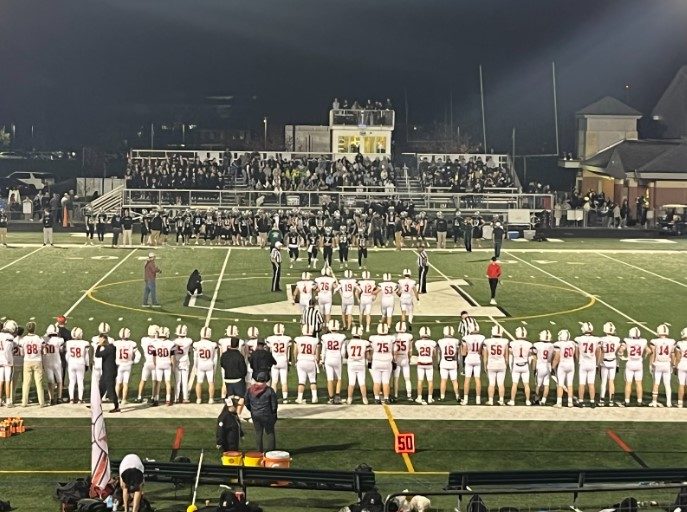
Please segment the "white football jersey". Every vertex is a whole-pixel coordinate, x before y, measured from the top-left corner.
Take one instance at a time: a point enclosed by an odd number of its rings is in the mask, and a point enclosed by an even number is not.
[[[336,278],[329,276],[320,276],[315,279],[318,293],[318,300],[323,301],[331,302],[334,290],[336,283]]]
[[[144,364],[149,367],[154,366],[155,352],[155,345],[158,339],[151,337],[142,337],[140,342],[141,346],[142,353],[144,358]]]
[[[415,341],[415,349],[417,353],[417,365],[432,365],[434,360],[434,353],[436,349],[436,343],[434,340],[423,338],[421,338]]]
[[[487,370],[494,370],[505,369],[506,365],[506,356],[508,349],[508,341],[504,338],[488,338],[483,341],[488,355],[487,364]]]
[[[44,367],[61,367],[61,360],[60,353],[63,351],[64,341],[61,337],[55,336],[51,336],[46,339],[44,347],[43,362]]]
[[[69,366],[75,367],[82,366],[88,366],[89,360],[89,353],[90,345],[87,340],[78,340],[74,339],[66,342],[66,360]]]
[[[651,340],[651,344],[654,348],[654,354],[655,352],[654,361],[656,363],[671,363],[671,356],[675,348],[676,343],[675,339],[659,337]]]
[[[403,278],[398,281],[398,289],[400,293],[400,298],[402,302],[410,302],[415,296],[415,292],[417,285],[415,280],[408,278]]]
[[[602,351],[603,359],[608,362],[615,361],[617,358],[617,353],[621,345],[621,341],[619,337],[610,335],[606,335],[599,338],[600,346]]]
[[[395,297],[397,288],[397,284],[393,282],[388,281],[384,281],[379,284],[381,294],[381,298],[382,302],[393,302]]]
[[[557,341],[554,345],[554,349],[559,352],[559,361],[566,364],[570,363],[574,363],[576,346],[574,341],[570,340],[568,341]]]
[[[579,358],[581,362],[596,362],[596,357],[597,349],[599,346],[600,341],[598,337],[591,335],[585,334],[575,338],[578,348]]]
[[[626,353],[629,360],[634,361],[640,361],[643,359],[646,348],[648,343],[646,339],[642,338],[625,338]]]
[[[450,337],[438,339],[437,344],[440,356],[440,365],[445,368],[453,368],[457,366],[457,357],[460,343],[458,339]]]
[[[0,366],[13,366],[14,337],[11,333],[0,332]]]
[[[179,337],[174,340],[175,348],[175,352],[174,356],[177,367],[181,369],[188,369],[190,366],[190,352],[192,348],[193,342],[192,338],[186,337]]]
[[[341,279],[339,282],[339,292],[342,299],[349,302],[354,298],[354,293],[358,282],[354,279]]]
[[[510,342],[511,356],[513,364],[521,366],[522,365],[528,363],[530,354],[532,349],[532,343],[526,340],[518,339]]]
[[[136,349],[136,343],[131,340],[122,339],[118,340],[115,340],[114,344],[116,352],[116,364],[119,366],[123,366],[132,365],[134,361]]]
[[[297,361],[310,361],[317,362],[317,348],[319,343],[316,337],[308,336],[300,336],[293,339],[296,345],[297,355]]]
[[[333,332],[332,333],[328,333],[321,336],[321,344],[322,348],[321,357],[323,361],[336,364],[342,361],[345,348],[345,341],[346,337],[343,333]]]
[[[396,333],[394,336],[394,348],[395,358],[397,361],[402,360],[409,359],[412,350],[412,346],[413,334],[405,332],[407,333]]]
[[[289,336],[281,335],[271,335],[264,340],[272,353],[275,360],[288,360],[291,346],[292,340]]]
[[[549,342],[542,341],[538,341],[533,344],[533,350],[535,351],[537,358],[537,364],[541,364],[550,363],[553,361],[554,347],[553,343]]]
[[[19,342],[22,348],[25,362],[42,362],[42,357],[43,347],[45,342],[42,338],[34,334],[29,334],[21,338]]]
[[[315,285],[315,284],[312,280],[302,281],[304,280],[296,282],[296,287],[299,292],[299,303],[302,305],[308,305],[312,295]]]
[[[678,369],[683,370],[687,370],[687,340],[682,340],[677,342],[676,346],[676,350],[680,352],[681,357],[678,363]]]
[[[374,280],[360,280],[357,284],[360,291],[360,297],[362,301],[370,302],[374,297],[374,293],[376,289],[376,285]]]
[[[367,352],[369,348],[369,342],[366,340],[358,338],[354,338],[349,340],[346,346],[346,349],[349,365],[360,365],[365,363]]]
[[[202,339],[194,343],[193,342],[194,360],[194,364],[196,364],[199,370],[206,371],[213,369],[217,362],[218,347],[212,340]]]
[[[373,335],[368,339],[372,348],[372,360],[379,362],[389,362],[393,361],[394,337],[390,335]]]
[[[466,348],[466,359],[469,358],[472,362],[480,358],[482,353],[482,349],[485,341],[485,336],[478,334],[469,334],[463,337],[463,344]]]
[[[156,353],[155,364],[156,368],[162,369],[166,369],[170,368],[172,364],[172,360],[175,352],[175,342],[170,339],[163,339],[157,342],[156,349]]]

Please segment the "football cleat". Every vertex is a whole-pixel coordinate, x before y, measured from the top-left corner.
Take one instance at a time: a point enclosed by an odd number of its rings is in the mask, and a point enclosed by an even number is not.
[[[492,337],[502,337],[503,331],[502,333],[502,329],[500,325],[497,324],[493,326],[492,325],[491,332]]]
[[[517,339],[523,339],[523,340],[527,338],[527,332],[526,328],[521,326],[522,327],[517,327],[515,331],[515,335]]]
[[[125,328],[120,329],[118,335],[119,333],[119,338],[123,340],[127,340],[130,339],[131,333],[129,329],[125,327]]]
[[[429,327],[424,326],[420,328],[419,333],[420,337],[427,338],[429,338],[431,335],[431,331]]]
[[[400,321],[402,322],[397,322],[395,326],[395,329],[397,333],[405,333],[407,330],[406,322]]]
[[[585,322],[581,324],[581,332],[584,334],[591,334],[593,331],[593,325],[589,322]]]
[[[187,335],[188,329],[186,325],[182,324],[181,324],[176,327],[175,331],[175,335],[178,337],[186,337]]]
[[[565,329],[558,331],[558,341],[569,341],[571,336],[569,331]]]
[[[203,339],[210,339],[212,336],[212,332],[211,328],[206,326],[206,327],[201,328],[200,333],[200,338]]]
[[[247,336],[252,339],[258,338],[259,334],[259,331],[257,327],[251,326],[253,327],[249,327],[247,331]]]
[[[377,334],[380,335],[384,335],[388,334],[389,328],[387,324],[385,323],[379,323],[377,327]]]
[[[443,329],[443,335],[446,337],[453,337],[455,333],[455,331],[453,327],[451,326],[445,326]]]
[[[278,335],[279,336],[283,335],[285,331],[285,327],[283,323],[278,323],[274,325],[273,330],[274,335]]]
[[[339,321],[335,319],[331,319],[328,323],[328,329],[333,332],[336,332],[340,330],[340,323]]]
[[[636,339],[641,337],[641,333],[639,328],[637,327],[633,327],[629,330],[629,334],[630,338],[632,338]]]
[[[603,326],[603,332],[607,335],[613,335],[616,333],[616,329],[615,325],[611,322],[606,322]]]
[[[81,328],[77,327],[76,327],[71,330],[71,337],[74,339],[83,339],[83,332]]]
[[[548,330],[544,330],[539,333],[539,341],[550,342],[552,338],[552,333]]]
[[[656,330],[657,330],[657,334],[660,336],[668,336],[669,334],[669,328],[667,324],[663,323],[658,326]]]
[[[105,322],[101,322],[98,327],[98,333],[101,334],[108,334],[110,331],[110,326],[109,324]]]
[[[147,331],[148,335],[148,337],[156,337],[158,336],[159,328],[157,325],[153,324],[149,326]]]

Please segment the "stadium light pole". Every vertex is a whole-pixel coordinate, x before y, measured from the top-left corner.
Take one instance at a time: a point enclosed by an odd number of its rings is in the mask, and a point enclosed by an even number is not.
[[[483,145],[484,143],[483,150],[484,154],[487,154],[488,151],[487,146],[486,125],[485,116],[484,97],[483,80],[482,67],[480,63],[479,68],[480,90],[481,105],[482,117],[483,139]]]
[[[267,116],[264,116],[263,120],[264,128],[264,150],[267,151],[267,130],[268,120]]]
[[[554,110],[555,132],[555,136],[556,154],[560,156],[559,143],[559,130],[558,115],[557,98],[556,75],[555,60],[552,64],[552,76],[553,94]]]

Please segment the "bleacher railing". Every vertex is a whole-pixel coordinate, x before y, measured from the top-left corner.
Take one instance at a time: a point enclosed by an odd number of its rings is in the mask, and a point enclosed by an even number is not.
[[[285,209],[295,208],[308,209],[317,209],[332,202],[341,208],[360,208],[371,202],[391,199],[412,202],[420,209],[430,211],[448,210],[499,212],[515,209],[550,210],[553,206],[553,195],[549,194],[461,193],[422,193],[370,191],[354,191],[350,192],[332,191],[286,191],[279,193],[245,189],[223,190],[157,189],[124,189],[123,194],[123,206],[134,208],[152,208],[158,206],[169,208],[214,208],[223,209],[235,207],[246,208]]]
[[[331,127],[342,126],[369,127],[384,127],[393,129],[395,113],[390,109],[375,109],[371,110],[361,109],[331,109],[329,121]]]

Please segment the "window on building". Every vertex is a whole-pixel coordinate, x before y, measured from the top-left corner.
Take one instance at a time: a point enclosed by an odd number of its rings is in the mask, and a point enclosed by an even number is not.
[[[375,153],[386,153],[386,137],[382,136],[371,136],[365,137],[364,144],[364,151],[366,154]]]
[[[357,135],[340,135],[338,138],[337,148],[337,152],[342,153],[357,153],[360,151],[361,137]]]

